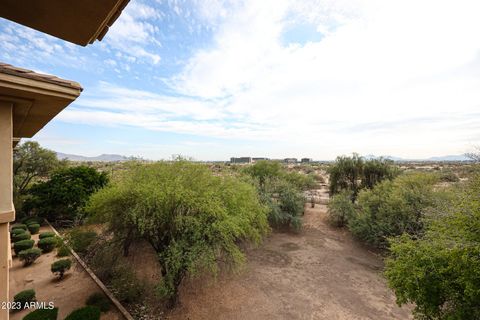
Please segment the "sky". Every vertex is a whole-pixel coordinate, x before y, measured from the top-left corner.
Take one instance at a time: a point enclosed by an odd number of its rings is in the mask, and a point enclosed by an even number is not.
[[[91,156],[107,153],[142,157],[148,159],[167,159],[176,153],[199,160],[226,160],[234,156],[246,156],[279,158],[292,157],[330,160],[341,154],[357,153],[415,158],[466,153],[480,143],[480,1],[408,0],[132,0],[102,41],[83,48],[0,18],[0,61],[79,82],[84,89],[80,97],[62,112],[33,138],[45,147],[60,152]]]

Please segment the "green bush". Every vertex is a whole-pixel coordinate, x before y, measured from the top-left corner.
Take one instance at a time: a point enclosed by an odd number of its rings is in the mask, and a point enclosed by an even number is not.
[[[34,217],[28,216],[30,217],[24,217],[26,218],[22,219],[22,223],[28,226],[28,225],[33,224],[37,224],[42,225],[44,223],[44,219],[40,217]]]
[[[51,309],[38,309],[31,312],[25,316],[22,320],[57,320],[58,314],[58,308],[55,308]]]
[[[26,230],[19,228],[17,229],[15,229],[11,230],[11,237],[13,237],[13,235],[21,234],[22,233],[26,233]]]
[[[445,171],[441,173],[439,177],[440,181],[445,182],[457,182],[461,180],[459,178],[454,172],[450,171]]]
[[[14,251],[16,255],[19,255],[20,252],[24,250],[26,250],[32,248],[35,242],[33,241],[35,240],[22,240],[14,243]]]
[[[179,161],[171,163],[160,162],[152,164],[131,166],[116,182],[93,195],[87,209],[98,221],[106,222],[113,233],[113,238],[122,244],[124,254],[128,254],[128,247],[135,239],[141,237],[150,243],[158,255],[159,262],[164,273],[159,289],[160,293],[173,305],[178,297],[178,288],[186,275],[195,276],[202,272],[216,273],[220,262],[236,268],[245,261],[245,256],[241,250],[240,244],[247,241],[258,243],[269,230],[266,209],[260,202],[256,190],[252,185],[232,176],[216,176],[206,165]]]
[[[91,230],[86,230],[82,228],[73,228],[66,236],[66,240],[70,247],[76,252],[80,254],[87,253],[90,246],[98,237],[97,233]]]
[[[435,204],[436,195],[433,187],[437,180],[435,176],[431,174],[419,173],[414,174],[407,174],[400,176],[393,181],[386,180],[378,184],[371,190],[363,190],[359,195],[357,201],[357,211],[349,218],[348,227],[355,236],[369,244],[379,248],[386,248],[388,244],[388,238],[406,233],[412,235],[419,235],[423,232],[425,210]]]
[[[27,230],[27,226],[24,224],[15,224],[11,226],[11,230],[18,229],[20,229]]]
[[[39,229],[40,229],[40,225],[38,224],[29,224],[28,226],[28,230],[29,230],[31,234],[35,234],[38,233]]]
[[[57,257],[65,257],[70,255],[70,251],[66,245],[64,244],[63,244],[59,246],[57,250]]]
[[[24,240],[28,240],[31,239],[31,234],[29,232],[25,232],[25,231],[21,233],[17,233],[13,235],[12,236],[12,240],[14,243],[20,241]],[[16,229],[19,230],[24,230],[22,229]]]
[[[101,315],[101,312],[99,308],[95,306],[87,306],[82,308],[75,310],[66,317],[65,320],[99,320]]]
[[[302,224],[301,216],[303,216],[305,199],[301,192],[293,186],[287,183],[283,183],[276,188],[275,198],[270,201],[270,195],[266,194],[266,202],[270,208],[268,219],[272,226],[277,227],[287,227],[299,232]]]
[[[142,297],[145,287],[144,283],[138,279],[133,271],[127,266],[122,265],[116,268],[113,272],[113,276],[110,284],[112,291],[117,299],[122,302],[130,303],[134,303],[140,301]]]
[[[40,256],[42,252],[40,249],[36,248],[29,248],[31,249],[24,250],[19,252],[19,259],[24,262],[24,266],[28,266],[32,264]]]
[[[41,239],[49,237],[55,237],[55,233],[53,232],[43,232],[39,234],[39,239]]]
[[[91,294],[86,301],[86,305],[90,306],[94,306],[98,307],[101,311],[102,312],[107,312],[110,308],[111,306],[110,301],[105,294],[104,294],[100,292],[99,292]]]
[[[31,289],[27,289],[29,290],[24,290],[20,292],[14,296],[14,302],[19,303],[22,305],[22,309],[24,307],[26,303],[28,303],[32,302],[36,300],[36,295],[35,290]]]
[[[43,238],[38,241],[37,246],[42,249],[43,252],[46,253],[53,251],[55,248],[57,244],[57,239],[54,237],[45,237],[47,238]]]
[[[386,269],[385,273],[389,285],[395,292],[398,304],[415,304],[414,314],[416,319],[449,320],[480,319],[480,176],[475,176],[464,190],[460,190],[451,204],[438,208],[439,213],[430,218],[424,235],[418,239],[405,235],[391,240],[391,255],[386,261]]]
[[[347,190],[344,190],[339,193],[334,195],[330,200],[328,204],[328,222],[334,226],[339,227],[346,226],[349,220],[355,213],[355,206],[352,202],[352,196],[351,192]]]
[[[62,260],[55,261],[51,266],[51,272],[53,273],[61,279],[64,277],[65,272],[71,268],[72,262],[70,259],[60,259]]]

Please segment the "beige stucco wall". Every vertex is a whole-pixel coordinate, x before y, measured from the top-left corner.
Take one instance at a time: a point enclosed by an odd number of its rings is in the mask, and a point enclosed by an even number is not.
[[[8,287],[9,279],[8,273],[10,256],[9,224],[8,222],[14,219],[12,177],[13,172],[12,153],[12,113],[13,107],[11,103],[0,101],[0,303],[8,301],[9,293]],[[0,304],[0,320],[8,320],[8,310],[4,309]]]

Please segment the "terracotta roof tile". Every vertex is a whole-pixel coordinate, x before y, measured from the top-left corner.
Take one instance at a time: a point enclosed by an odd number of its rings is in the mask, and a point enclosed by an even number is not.
[[[62,79],[52,75],[38,73],[31,70],[26,69],[17,67],[4,63],[0,62],[0,73],[8,74],[20,77],[41,81],[56,84],[62,86],[76,89],[83,90],[80,84],[74,81]]]

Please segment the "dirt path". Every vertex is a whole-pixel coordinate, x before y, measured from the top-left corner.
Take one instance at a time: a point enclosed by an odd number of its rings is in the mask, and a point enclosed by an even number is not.
[[[55,250],[53,252],[42,254],[32,266],[24,267],[17,257],[13,257],[13,265],[10,271],[10,300],[13,301],[13,296],[22,290],[31,289],[35,289],[38,302],[53,302],[55,307],[59,307],[59,315],[58,319],[63,319],[71,312],[75,309],[85,306],[85,301],[93,292],[101,292],[97,285],[83,269],[75,264],[75,259],[70,257],[74,263],[71,270],[66,274],[64,279],[60,281],[56,280],[50,270],[51,264],[58,259]],[[112,306],[112,310],[107,313],[102,314],[102,320],[118,320],[123,318],[119,312]],[[32,310],[24,310],[11,313],[10,320],[20,320]],[[46,226],[41,228],[40,232],[52,231]],[[32,240],[38,241],[38,234],[32,236]]]
[[[326,206],[317,204],[315,209],[307,208],[304,219],[304,229],[300,234],[274,233],[257,249],[248,252],[248,263],[245,269],[240,275],[220,276],[217,282],[205,285],[205,280],[190,281],[181,289],[181,305],[172,312],[170,319],[208,320],[213,319],[289,319],[343,319],[349,320],[372,319],[411,319],[409,308],[396,307],[394,294],[388,289],[381,273],[383,267],[381,259],[356,243],[347,232],[329,227],[326,222]]]

